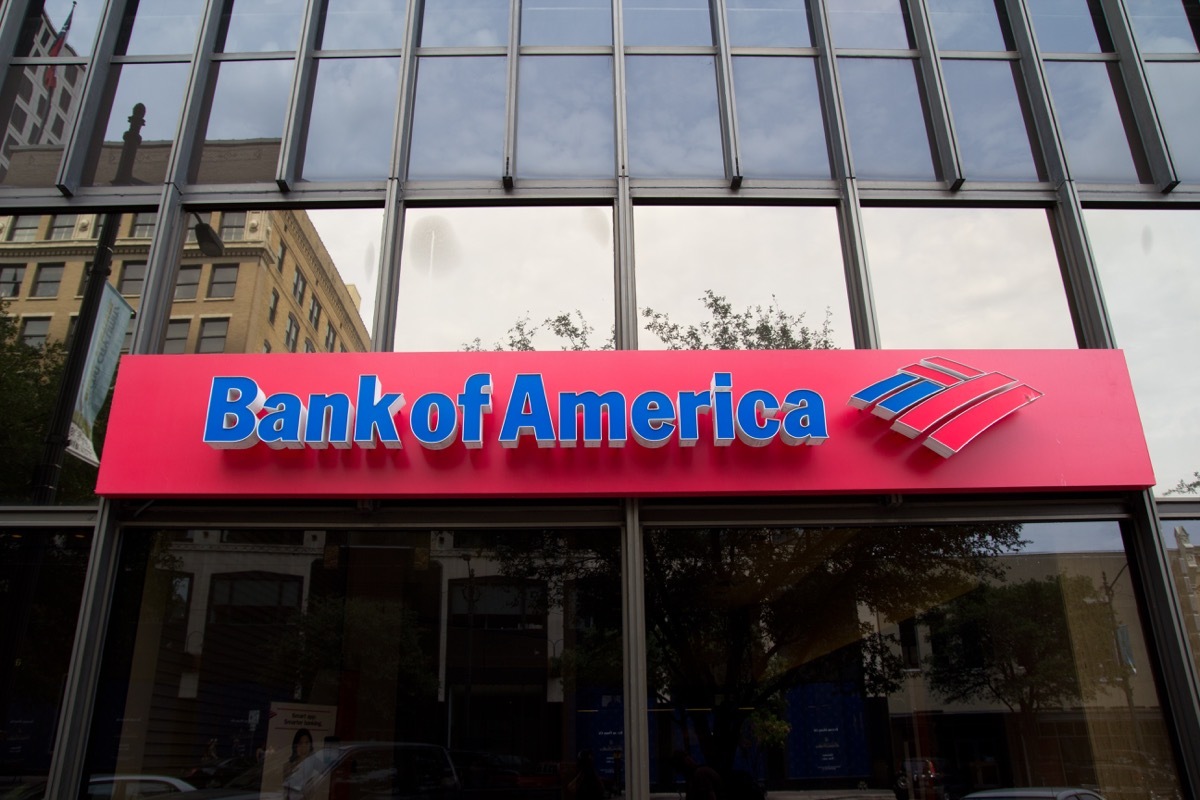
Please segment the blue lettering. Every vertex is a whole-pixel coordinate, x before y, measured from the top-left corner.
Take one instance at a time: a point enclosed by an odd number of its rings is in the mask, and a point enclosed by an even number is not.
[[[732,373],[715,373],[711,385],[715,411],[714,416],[714,445],[719,446],[729,446],[734,439],[736,427],[734,418],[732,394]]]
[[[361,375],[359,379],[357,402],[358,411],[354,423],[354,443],[366,449],[374,449],[377,440],[383,444],[385,448],[394,449],[402,447],[394,417],[406,404],[402,393],[382,393],[378,377],[373,375]]]
[[[772,418],[779,409],[778,401],[770,392],[763,390],[751,390],[738,400],[736,419],[737,436],[744,443],[753,447],[761,447],[770,443],[780,429],[780,422]],[[760,413],[763,418],[760,423]]]
[[[789,393],[785,398],[782,410],[784,414],[780,438],[785,444],[794,446],[800,444],[813,446],[822,444],[828,437],[827,422],[823,398],[812,390],[798,389]]]
[[[452,444],[458,429],[457,408],[449,396],[439,393],[429,393],[420,397],[414,402],[410,415],[410,424],[413,435],[424,448],[436,450],[443,449]]]
[[[501,446],[508,448],[516,447],[523,435],[532,434],[540,447],[552,447],[555,443],[555,436],[542,374],[518,374],[514,381],[512,393],[506,409],[499,439]]]
[[[582,410],[583,422],[583,435],[585,447],[599,447],[602,442],[603,415],[607,410],[608,424],[607,436],[611,447],[623,447],[628,437],[626,421],[626,401],[624,395],[613,390],[602,395],[595,392],[590,391],[581,393],[559,393],[559,441],[563,447],[574,447],[578,439],[578,414]]]
[[[328,395],[314,395],[310,396],[308,413],[304,436],[304,443],[316,449],[325,449],[330,442],[338,449],[350,448],[352,423],[354,411],[348,396],[340,393]]]
[[[288,393],[276,393],[267,398],[263,406],[270,411],[258,422],[258,435],[261,440],[273,449],[292,448],[300,448],[304,446],[302,435],[305,425],[307,410],[298,396]]]
[[[486,373],[478,373],[468,377],[464,385],[463,393],[458,395],[458,404],[462,408],[463,442],[468,449],[481,449],[483,442],[483,415],[492,411],[491,395],[493,390],[491,375]]]
[[[679,443],[681,447],[690,447],[695,445],[699,438],[699,415],[700,411],[709,412],[712,407],[712,391],[703,392],[681,392],[678,396]]]
[[[664,393],[656,391],[647,391],[634,398],[631,411],[631,425],[634,438],[640,445],[650,448],[661,447],[667,443],[675,429],[675,410],[669,397]]]
[[[263,408],[264,394],[255,381],[247,377],[214,377],[210,393],[203,442],[216,449],[243,449],[251,447],[258,441],[257,430],[257,413]]]

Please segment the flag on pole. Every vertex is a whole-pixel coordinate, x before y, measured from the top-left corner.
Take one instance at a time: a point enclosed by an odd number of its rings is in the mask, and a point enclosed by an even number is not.
[[[61,53],[71,26],[76,3],[74,3],[62,27],[57,33],[55,38],[51,44],[47,54],[50,57],[56,57]],[[44,84],[46,89],[51,90],[57,86],[56,65],[48,65],[44,73]]]

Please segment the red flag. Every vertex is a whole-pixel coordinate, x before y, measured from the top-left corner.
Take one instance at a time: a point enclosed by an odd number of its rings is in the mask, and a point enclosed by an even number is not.
[[[59,55],[63,48],[70,29],[76,4],[73,3],[72,8],[62,27],[51,44],[47,54],[51,58]],[[55,65],[48,65],[44,73],[44,84],[47,89],[51,90],[55,88],[57,84],[56,69]]]

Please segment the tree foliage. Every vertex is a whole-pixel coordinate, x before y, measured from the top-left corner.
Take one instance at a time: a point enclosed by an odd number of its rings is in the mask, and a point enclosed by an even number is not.
[[[1200,472],[1194,472],[1192,480],[1184,479],[1180,479],[1176,486],[1166,491],[1167,495],[1195,494],[1200,493]]]
[[[820,328],[805,324],[805,314],[792,315],[783,310],[773,295],[769,306],[752,306],[738,313],[726,298],[708,289],[700,299],[711,318],[696,325],[684,325],[672,321],[668,314],[648,308],[641,310],[645,329],[656,336],[671,350],[696,350],[707,349],[730,350],[795,349],[836,349],[832,339],[831,314],[828,308]]]

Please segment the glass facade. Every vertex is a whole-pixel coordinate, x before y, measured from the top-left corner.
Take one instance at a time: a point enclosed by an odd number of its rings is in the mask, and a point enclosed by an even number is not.
[[[10,0],[0,8],[0,441],[0,598],[8,625],[0,644],[0,792],[128,796],[206,789],[326,800],[377,796],[494,800],[692,795],[708,785],[720,800],[755,800],[777,792],[859,791],[872,798],[958,798],[975,789],[1060,785],[1116,798],[1184,798],[1200,792],[1200,712],[1191,536],[1200,513],[1190,343],[1195,340],[1200,6],[1191,0],[298,0]],[[577,498],[346,503],[95,498],[95,469],[69,455],[55,479],[47,433],[70,346],[92,335],[80,326],[91,275],[107,280],[138,312],[122,343],[128,354],[335,353],[520,350],[989,348],[1125,350],[1158,484],[1151,491],[1082,494],[781,498]]]

